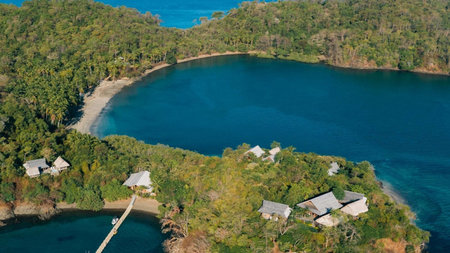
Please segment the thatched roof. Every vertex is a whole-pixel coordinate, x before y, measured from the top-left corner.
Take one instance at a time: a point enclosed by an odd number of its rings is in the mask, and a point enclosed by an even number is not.
[[[291,211],[290,207],[287,205],[275,202],[264,200],[263,199],[263,203],[258,212],[272,215],[275,214],[276,214],[285,218],[289,218],[288,217]]]
[[[334,162],[330,164],[330,169],[329,167],[328,174],[329,176],[333,176],[333,175],[337,174],[340,168],[337,162]]]
[[[249,153],[253,153],[257,158],[261,157],[264,153],[265,155],[265,151],[261,149],[262,148],[258,145],[254,147],[247,151],[245,154]]]
[[[342,203],[348,203],[353,202],[357,200],[363,199],[364,198],[364,194],[350,191],[344,191],[344,198],[341,200],[339,201]]]
[[[50,167],[46,164],[46,160],[45,158],[41,158],[41,159],[30,160],[25,162],[26,163],[22,165],[27,169],[27,170],[32,168],[36,168],[45,169]]]
[[[327,192],[329,193],[326,193],[308,200],[298,204],[296,205],[300,207],[307,209],[312,212],[320,216],[326,214],[332,210],[338,209],[342,207],[342,206],[335,197],[333,193],[331,192]]]
[[[140,172],[131,174],[129,178],[125,181],[123,185],[125,185],[129,187],[136,186],[144,186],[148,188],[150,188],[151,187],[150,172],[146,171],[142,171]]]
[[[276,147],[272,149],[268,152],[272,155],[275,155],[281,151],[280,147]]]
[[[38,167],[31,167],[33,168],[26,169],[26,174],[30,177],[35,177],[40,175],[40,171]]]
[[[367,208],[366,201],[367,200],[364,196],[364,198],[360,199],[349,204],[348,204],[342,208],[341,207],[341,211],[345,213],[353,216],[357,216],[362,213],[364,213],[368,211],[368,206]]]
[[[56,168],[59,169],[57,168],[62,168],[69,167],[70,165],[69,163],[64,160],[64,159],[59,156],[54,162],[55,163],[53,163]]]

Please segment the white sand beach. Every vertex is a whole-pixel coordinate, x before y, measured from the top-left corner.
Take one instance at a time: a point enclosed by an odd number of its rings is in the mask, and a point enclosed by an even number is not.
[[[68,126],[68,128],[75,129],[82,133],[91,134],[90,130],[103,110],[111,99],[126,86],[130,85],[155,71],[171,66],[170,64],[159,64],[148,70],[140,77],[131,79],[129,78],[124,78],[113,81],[104,80],[98,85],[92,93],[84,98],[84,105],[82,109],[82,117],[75,123]],[[226,52],[224,53],[217,53],[200,55],[196,57],[192,57],[179,60],[176,62],[181,63],[205,58],[229,55],[237,55],[252,54],[257,52]]]

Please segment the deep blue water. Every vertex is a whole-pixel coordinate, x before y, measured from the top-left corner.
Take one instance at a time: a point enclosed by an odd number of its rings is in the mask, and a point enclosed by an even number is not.
[[[154,15],[158,14],[163,22],[162,21],[161,26],[183,28],[188,28],[199,23],[199,18],[205,16],[210,18],[212,13],[216,11],[222,11],[226,12],[233,8],[237,8],[238,6],[244,0],[194,0],[190,1],[180,0],[140,0],[136,1],[122,0],[105,0],[101,1],[98,1],[115,7],[122,6],[126,6],[132,8],[134,8],[143,13],[149,11]],[[20,6],[23,0],[0,0],[1,3],[11,3]],[[266,2],[273,1],[274,0],[270,0]]]
[[[283,146],[293,145],[299,151],[342,156],[355,161],[367,160],[374,164],[378,178],[391,184],[401,195],[418,215],[417,225],[432,232],[430,248],[431,252],[445,252],[450,246],[450,77],[390,71],[365,71],[344,69],[286,61],[263,59],[247,56],[230,56],[206,59],[180,64],[155,72],[137,84],[127,87],[113,99],[93,130],[98,135],[121,134],[133,136],[148,143],[161,143],[197,151],[206,154],[220,155],[225,147],[235,147],[243,142],[268,147],[273,140],[281,142]]]
[[[121,212],[104,212],[100,213],[84,212],[69,212],[57,216],[45,222],[30,218],[22,220],[21,222],[0,228],[0,252],[5,253],[25,253],[30,252],[61,253],[59,252],[72,253],[94,252],[98,247],[112,228],[111,221],[114,216],[120,216]],[[162,252],[161,242],[166,238],[160,231],[157,219],[148,215],[132,212],[121,226],[117,235],[114,236],[106,248],[104,252],[134,252],[157,253]]]

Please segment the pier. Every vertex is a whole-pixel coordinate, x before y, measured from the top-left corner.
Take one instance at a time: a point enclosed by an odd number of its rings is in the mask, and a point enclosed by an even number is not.
[[[118,222],[117,222],[109,233],[99,247],[96,252],[97,253],[101,253],[106,247],[109,242],[112,238],[118,231],[119,228],[128,215],[131,211],[134,205],[136,199],[136,195],[133,195],[131,200],[130,203],[125,211],[120,218]]]

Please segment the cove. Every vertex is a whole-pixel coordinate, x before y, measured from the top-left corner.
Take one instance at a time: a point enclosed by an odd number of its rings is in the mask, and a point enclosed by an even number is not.
[[[113,134],[130,135],[151,144],[160,143],[192,150],[209,155],[220,155],[224,148],[246,143],[268,147],[273,140],[279,141],[284,147],[292,145],[299,151],[341,156],[354,161],[368,160],[375,166],[377,177],[393,186],[412,208],[418,217],[417,224],[432,233],[429,248],[431,252],[442,252],[450,247],[450,185],[448,181],[450,177],[450,77],[390,71],[365,71],[258,58],[249,56],[228,56],[200,60],[176,65],[153,73],[141,81],[125,88],[113,98],[92,130],[101,137]]]
[[[20,222],[0,228],[0,244],[2,253],[33,252],[44,252],[48,253],[57,252],[94,252],[109,232],[112,226],[110,221],[115,215],[119,216],[124,211],[103,211],[99,213],[80,211],[69,211],[60,214],[48,221],[40,221],[35,218],[19,218]],[[110,242],[104,252],[150,252],[152,253],[163,252],[161,244],[166,238],[166,235],[161,234],[159,224],[156,218],[143,213],[133,212],[127,218],[121,227],[119,232]]]

